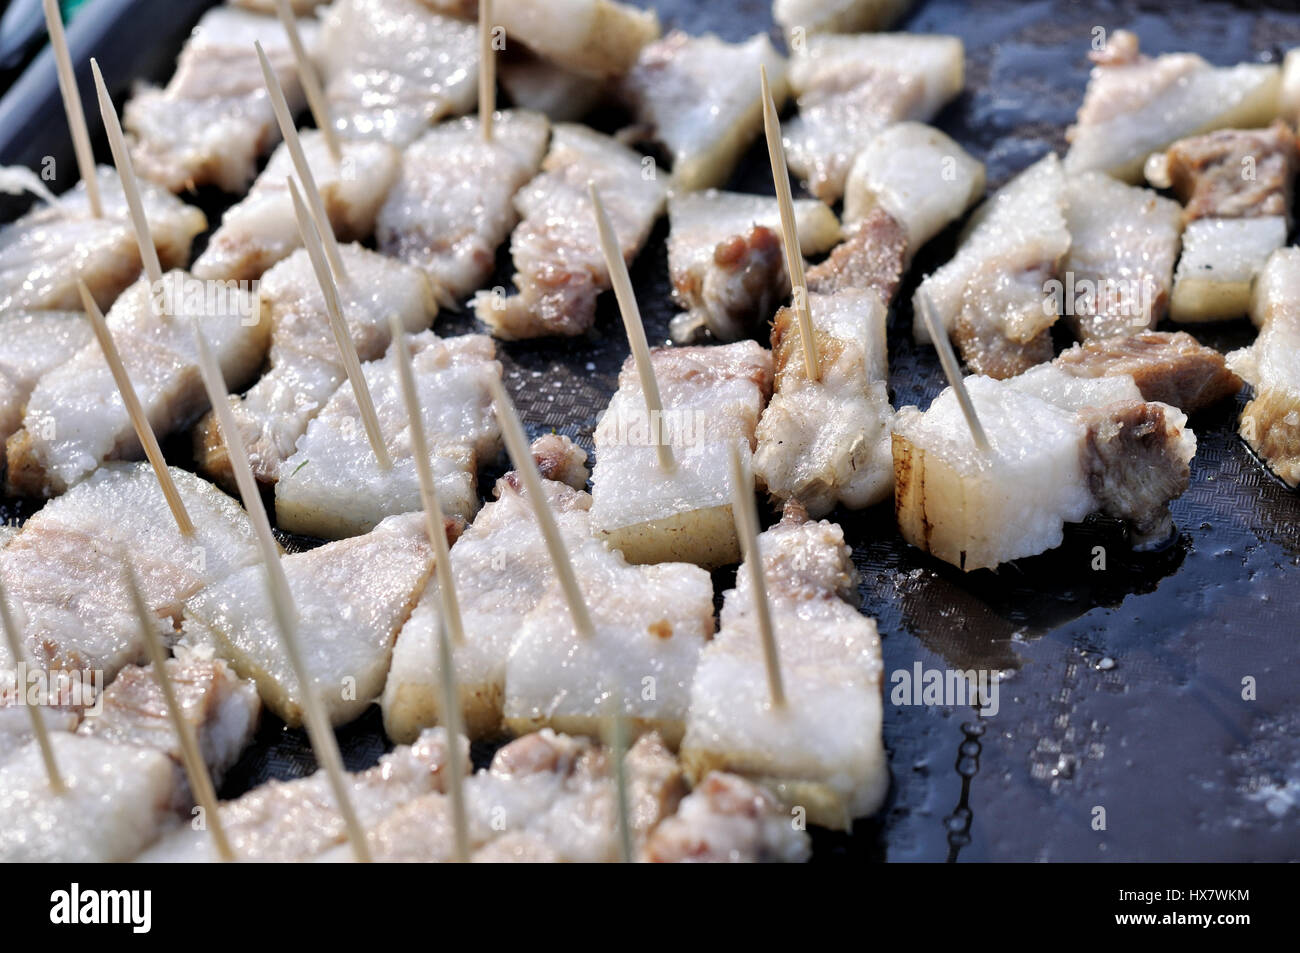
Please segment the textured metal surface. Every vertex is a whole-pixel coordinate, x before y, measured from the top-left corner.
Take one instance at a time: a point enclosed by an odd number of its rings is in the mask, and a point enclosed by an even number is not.
[[[1199,441],[1190,490],[1172,506],[1180,536],[1162,553],[1134,554],[1116,524],[1096,519],[1070,530],[1060,550],[966,576],[902,544],[888,504],[862,513],[839,513],[862,575],[862,607],[880,622],[887,673],[914,668],[1004,671],[997,715],[982,718],[970,707],[896,706],[886,697],[885,734],[893,775],[891,798],[879,817],[859,824],[852,837],[815,832],[816,859],[965,860],[1300,859],[1300,499],[1268,476],[1234,434],[1239,399],[1192,418]],[[1276,59],[1283,49],[1300,44],[1300,14],[1288,0],[1273,4],[1109,2],[921,0],[903,29],[961,34],[967,44],[967,90],[936,122],[986,163],[995,186],[1051,148],[1061,149],[1088,76],[1085,55],[1095,27],[1135,29],[1149,53],[1193,49],[1217,64]],[[586,446],[627,350],[612,302],[605,299],[596,327],[586,339],[502,345],[509,386],[534,433],[557,428]],[[944,384],[934,353],[911,345],[908,300],[917,279],[952,254],[953,228],[919,256],[890,321],[891,386],[896,404],[927,404]],[[659,0],[665,25],[737,39],[771,28],[768,0]],[[271,777],[300,776],[314,766],[303,736],[270,719],[224,787],[228,797]],[[651,341],[666,340],[670,307],[662,221],[632,271]],[[339,732],[349,767],[369,766],[385,748],[376,711]],[[743,191],[772,192],[765,152],[756,145],[731,184]],[[1224,349],[1248,343],[1252,329],[1241,323],[1196,329],[1201,340]],[[472,329],[466,316],[443,316],[437,330],[453,334]],[[1242,699],[1242,679],[1257,680],[1257,700]],[[495,282],[508,286],[511,271],[505,254]],[[1093,830],[1094,809],[1105,809],[1106,831]],[[592,121],[611,130],[620,117],[608,114]],[[1096,546],[1105,549],[1106,569],[1095,570]],[[481,764],[491,749],[475,748]]]

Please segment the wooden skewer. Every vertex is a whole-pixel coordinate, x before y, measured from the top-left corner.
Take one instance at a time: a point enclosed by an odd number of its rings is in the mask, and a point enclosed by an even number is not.
[[[68,790],[58,768],[49,732],[39,705],[26,704],[27,709],[42,757],[51,789],[58,795]],[[16,673],[19,665],[27,659],[19,630],[10,605],[3,583],[0,578],[0,624],[3,628]],[[16,686],[17,691],[22,691],[22,686]]]
[[[753,481],[742,461],[738,450],[734,443],[729,447],[732,490],[733,516],[741,543],[745,563],[750,569],[750,580],[763,648],[770,696],[774,708],[781,709],[786,703],[777,645],[775,639],[761,553],[758,541],[758,519],[754,502]]]
[[[267,573],[267,584],[274,618],[301,693],[307,732],[318,762],[326,773],[356,858],[359,862],[370,862],[371,856],[364,832],[350,798],[337,741],[305,664],[297,636],[297,618],[288,581],[257,484],[252,473],[245,448],[228,401],[228,392],[221,372],[196,322],[194,329],[200,371],[218,422],[241,498],[253,524]]]
[[[633,858],[632,832],[628,804],[629,798],[627,773],[625,763],[628,745],[626,723],[623,712],[621,692],[611,690],[611,704],[613,711],[611,722],[611,751],[614,761],[614,772],[617,803],[620,862],[631,863]]]
[[[412,447],[419,484],[427,534],[434,549],[441,612],[437,622],[438,651],[442,700],[442,719],[452,748],[448,769],[457,862],[469,863],[469,833],[463,786],[463,769],[455,746],[463,730],[452,643],[464,644],[463,624],[450,561],[450,549],[446,539],[444,514],[433,477],[426,434],[424,429],[412,360],[403,328],[396,314],[391,312],[389,319],[391,336],[396,354],[403,396],[410,426]]]
[[[108,92],[96,59],[92,58],[91,65],[99,105],[111,151],[131,217],[145,273],[152,285],[158,286],[162,279],[162,269],[158,254],[146,216],[137,179],[116,111]]]
[[[478,23],[480,44],[479,79],[479,109],[480,123],[484,139],[489,142],[493,140],[496,90],[495,59],[493,45],[491,20],[492,16],[492,7],[491,0],[479,0],[479,12]]]
[[[275,0],[277,14],[289,40],[297,72],[309,105],[309,109],[335,163],[342,162],[342,153],[337,134],[332,123],[329,110],[314,65],[308,57],[299,32],[296,18],[293,13],[288,0]]]
[[[540,475],[532,455],[519,417],[500,380],[493,375],[489,380],[489,388],[496,408],[504,442],[531,503],[557,577],[561,586],[580,638],[593,639],[596,631],[587,605],[577,582],[575,571],[545,494]]]
[[[403,328],[396,314],[390,315],[390,330],[397,361],[403,397],[410,427],[412,448],[428,536],[435,553],[435,570],[438,579],[443,611],[455,645],[463,644],[465,639],[462,620],[450,562],[450,548],[446,540],[444,511],[434,482],[426,433],[423,424],[412,359]]]
[[[671,445],[665,438],[663,424],[663,405],[640,312],[625,261],[612,225],[593,181],[588,187],[596,218],[601,245],[641,384],[648,417],[651,422],[660,466],[667,472],[673,471],[675,463]]]
[[[293,181],[290,177],[287,182],[302,237],[325,300],[327,316],[349,380],[351,384],[366,434],[381,469],[388,470],[394,466],[384,440],[371,394],[362,369],[360,359],[344,320],[338,289],[325,258],[319,234]]]
[[[164,496],[182,536],[193,537],[195,530],[162,452],[156,435],[143,408],[104,318],[85,283],[78,279],[78,286],[84,309],[91,321],[94,332],[116,384],[129,417],[146,456],[154,471]]]
[[[795,309],[800,337],[803,348],[806,375],[812,382],[820,379],[819,359],[813,331],[809,299],[804,267],[779,120],[767,77],[765,66],[760,66],[764,123],[766,137],[782,225],[784,250],[792,289],[792,303]]]
[[[322,239],[330,266],[339,281],[346,280],[345,268],[333,228],[329,220],[313,174],[308,163],[282,88],[260,43],[255,40],[255,46],[273,109],[285,143],[299,179],[310,203],[311,213]]]
[[[72,66],[61,14],[56,0],[44,0],[44,12],[51,45],[54,52],[59,85],[73,142],[76,159],[81,177],[85,183],[90,210],[95,219],[104,217],[95,163],[82,102]]]
[[[156,679],[162,691],[173,726],[179,738],[183,763],[192,793],[206,816],[205,820],[219,858],[224,862],[232,862],[236,859],[220,818],[218,803],[214,784],[200,751],[193,726],[184,718],[170,675],[166,667],[166,654],[155,627],[157,621],[150,612],[140,591],[136,574],[129,561],[124,555],[126,583],[155,674]]]
[[[965,385],[960,367],[947,332],[940,324],[928,295],[921,290],[916,297],[924,321],[939,357],[942,368],[956,395],[977,447],[984,453],[989,453],[991,449],[987,436]]]
[[[458,863],[468,863],[470,859],[467,811],[465,802],[463,769],[459,756],[459,740],[462,730],[458,688],[454,668],[453,652],[444,619],[440,617],[437,621],[440,670],[440,683],[443,707],[443,719],[449,747],[448,774],[448,786],[451,803],[455,838],[455,858]],[[447,602],[444,595],[442,599],[442,607],[445,613]]]

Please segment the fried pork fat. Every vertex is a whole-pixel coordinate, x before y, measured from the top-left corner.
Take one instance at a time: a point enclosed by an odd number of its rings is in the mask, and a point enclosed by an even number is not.
[[[509,42],[518,40],[538,55],[574,73],[599,78],[619,77],[631,69],[643,47],[660,36],[660,27],[657,13],[610,0],[493,0],[493,21],[504,28]]]
[[[76,283],[83,280],[101,309],[107,309],[140,274],[141,260],[120,180],[113,169],[101,166],[96,169],[103,217],[92,216],[84,182],[80,182],[53,205],[41,204],[15,221],[0,228],[0,314],[21,310],[79,310],[83,307]],[[182,267],[188,262],[193,239],[208,227],[205,215],[152,183],[141,182],[141,198],[163,269]]]
[[[798,100],[799,114],[785,125],[784,138],[790,170],[805,180],[812,194],[831,204],[841,197],[855,156],[884,128],[900,120],[929,120],[963,88],[964,52],[960,38],[948,36],[905,34],[867,34],[855,36],[813,35],[790,61],[789,83]]]
[[[252,297],[241,288],[221,288],[219,294],[207,294],[210,289],[181,270],[167,273],[157,290],[143,277],[120,296],[105,319],[152,427],[160,440],[187,427],[209,408],[198,368],[192,322],[196,322],[210,346],[231,389],[242,387],[261,365],[269,336],[267,324],[257,320]],[[45,374],[31,391],[21,429],[8,438],[6,490],[19,495],[53,496],[63,492],[108,460],[137,459],[144,454],[98,341],[91,341],[64,363]]]
[[[194,273],[203,279],[253,280],[303,245],[287,183],[296,173],[287,147],[281,143],[245,197],[224,214],[222,222],[195,263]],[[383,142],[344,140],[340,143],[341,161],[334,161],[321,134],[313,129],[300,132],[303,149],[333,231],[340,242],[364,240],[373,233],[377,214],[397,176],[400,160],[398,150]]]
[[[1281,72],[1276,65],[1246,64],[1216,69],[1198,55],[1179,53],[1150,57],[1140,54],[1137,36],[1119,29],[1111,34],[1104,50],[1090,55],[1095,64],[1075,125],[1066,132],[1071,145],[1063,164],[1070,175],[1096,170],[1130,182],[1138,181],[1148,156],[1183,137],[1222,128],[1262,126],[1277,116]]]
[[[799,499],[813,516],[822,516],[839,504],[858,509],[884,499],[891,493],[893,472],[889,433],[894,412],[888,398],[888,374],[885,332],[887,313],[879,295],[871,290],[847,290],[832,295],[810,294],[809,301],[819,361],[819,380],[809,380],[805,368],[804,349],[793,309],[784,307],[777,315],[772,332],[772,350],[776,369],[774,393],[758,425],[753,468],[757,484],[779,500]]]
[[[90,324],[82,313],[53,311],[19,311],[7,311],[0,318],[0,440],[6,440],[22,426],[23,413],[28,399],[40,378],[70,358],[93,340],[93,332]],[[0,467],[4,462],[4,451],[0,448]]]
[[[778,111],[788,96],[785,59],[774,49],[767,35],[759,34],[740,44],[728,43],[713,35],[695,37],[678,30],[644,48],[635,67],[622,83],[622,94],[629,102],[645,136],[664,145],[672,157],[674,190],[683,192],[723,185],[741,157],[763,127],[760,76],[760,66],[766,70]]]
[[[594,437],[597,462],[593,474],[591,520],[598,534],[635,564],[678,560],[712,568],[739,560],[739,547],[732,517],[728,457],[730,444],[737,446],[746,463],[752,451],[757,423],[772,390],[772,355],[751,340],[728,345],[654,349],[651,354],[665,412],[657,425],[674,452],[675,467],[669,472],[660,467],[654,422],[648,416],[637,372],[630,358],[620,372],[619,387],[597,425]]]
[[[491,141],[485,139],[477,117],[445,122],[426,133],[403,152],[400,176],[379,213],[377,229],[378,248],[385,254],[426,270],[445,305],[453,305],[483,285],[494,269],[497,250],[519,218],[512,202],[517,191],[535,176],[547,146],[550,126],[545,116],[521,111],[509,111],[496,114]]]
[[[1163,543],[1174,529],[1167,505],[1187,488],[1196,442],[1184,415],[1235,392],[1241,382],[1225,368],[1222,357],[1184,334],[1145,332],[1131,337],[1099,340],[1076,346],[1052,362],[1005,381],[970,376],[965,383],[992,446],[987,454],[976,446],[952,389],[946,389],[924,414],[912,406],[899,411],[894,427],[895,506],[901,532],[909,542],[968,572],[1060,546],[1064,525],[1096,512],[1127,522],[1134,544],[1143,549]]]
[[[432,569],[432,549],[425,535],[422,515],[412,513],[386,520],[368,534],[284,557],[283,562],[298,618],[298,634],[306,667],[333,725],[353,721],[382,692],[397,632],[408,616]],[[293,726],[303,722],[303,697],[276,626],[265,583],[265,570],[257,565],[200,592],[185,604],[185,641],[191,646],[210,646],[242,676],[254,680],[267,707]]]
[[[515,195],[515,207],[523,218],[511,237],[511,250],[517,272],[513,280],[519,293],[508,297],[496,292],[481,292],[474,298],[475,312],[496,337],[509,340],[551,335],[575,336],[584,333],[594,322],[597,296],[610,285],[588,191],[589,182],[596,184],[626,261],[632,261],[643,246],[665,203],[666,191],[652,160],[601,134],[576,124],[555,125],[551,145],[540,174]]]
[[[886,30],[906,12],[914,0],[773,0],[773,18],[782,27],[790,43],[809,34],[818,33],[854,33]]]
[[[279,132],[253,44],[260,41],[285,92],[292,113],[302,110],[305,102],[288,38],[277,18],[217,5],[205,14],[181,52],[175,73],[166,88],[145,87],[126,104],[123,127],[133,136],[132,161],[137,173],[174,192],[210,184],[232,193],[242,193],[254,177],[257,162],[279,139]],[[297,26],[311,57],[316,50],[318,31],[314,19],[302,19]]]
[[[1229,366],[1252,386],[1253,398],[1242,411],[1239,433],[1278,477],[1292,487],[1300,486],[1300,249],[1292,247],[1273,252],[1256,281],[1251,310],[1252,319],[1262,327],[1253,345],[1234,352],[1229,356]]]
[[[478,26],[440,13],[421,0],[338,0],[325,11],[320,40],[325,92],[336,131],[348,137],[384,140],[399,146],[405,146],[442,118],[466,113],[476,104],[478,75]]]
[[[264,484],[278,481],[284,461],[293,454],[297,441],[347,377],[343,361],[329,324],[323,294],[306,250],[300,249],[267,271],[260,284],[257,299],[261,326],[270,329],[269,368],[243,395],[232,394],[229,399],[256,479]],[[361,361],[381,358],[391,343],[389,315],[396,314],[402,327],[413,332],[428,328],[438,310],[432,287],[423,271],[354,244],[340,247],[347,278],[338,284],[343,317]],[[195,456],[202,472],[233,491],[233,480],[226,448],[213,414],[208,412],[194,429]]]
[[[916,340],[929,341],[920,299],[925,295],[934,306],[936,318],[953,339],[962,358],[974,372],[996,378],[1008,378],[1052,357],[1050,327],[1058,319],[1059,305],[1052,300],[1047,283],[1056,276],[1071,244],[1064,215],[1066,207],[1065,178],[1055,155],[1048,154],[995,193],[974,213],[956,255],[922,282],[913,301]]]
[[[1285,123],[1278,122],[1265,130],[1222,130],[1175,143],[1166,153],[1152,156],[1146,165],[1148,178],[1159,187],[1170,187],[1185,205],[1185,249],[1177,271],[1170,313],[1176,321],[1191,322],[1239,317],[1250,310],[1251,284],[1273,251],[1286,243],[1296,173],[1300,162],[1295,135]]]
[[[525,620],[552,586],[555,576],[531,504],[519,478],[512,472],[497,481],[494,500],[487,503],[450,552],[450,562],[466,640],[452,647],[464,731],[475,740],[502,733],[507,659]],[[398,743],[413,740],[421,729],[445,720],[440,695],[441,674],[437,640],[442,621],[439,582],[435,574],[399,635],[383,697],[384,726],[389,737]],[[567,548],[574,551],[590,538],[590,496],[581,490],[587,481],[586,455],[567,438],[552,434],[533,442],[533,456],[541,471],[547,499]]]
[[[419,511],[421,502],[407,411],[402,394],[396,354],[391,345],[385,357],[362,366],[392,467],[381,468],[362,424],[357,400],[350,381],[344,382],[309,424],[297,443],[296,451],[285,461],[275,491],[276,524],[289,531],[331,540],[367,532],[387,516]],[[501,449],[501,439],[487,381],[502,374],[491,338],[484,335],[465,335],[442,339],[428,331],[407,338],[435,484],[445,513],[469,521],[478,509],[477,472],[480,466],[494,461]]]
[[[778,204],[774,198],[710,190],[671,197],[669,204],[671,228],[668,240],[668,264],[674,299],[686,311],[673,320],[671,330],[675,341],[688,342],[706,329],[716,338],[727,343],[748,336],[767,322],[779,303],[790,295],[790,281],[785,262]],[[796,228],[802,253],[815,255],[828,251],[840,238],[840,225],[833,212],[822,201],[809,199],[795,201]]]
[[[810,521],[798,502],[787,503],[782,520],[758,537],[787,704],[778,708],[771,703],[751,579],[753,564],[747,561],[738,572],[736,589],[725,594],[719,633],[703,652],[691,692],[690,708],[681,757],[689,777],[700,782],[714,769],[738,774],[769,788],[787,809],[805,808],[808,822],[846,831],[854,818],[868,816],[880,807],[890,784],[882,737],[882,660],[876,622],[856,610],[856,574],[839,525]]]
[[[23,613],[27,658],[45,670],[102,670],[109,683],[124,666],[148,660],[134,607],[125,587],[124,555],[133,563],[146,604],[158,618],[158,633],[166,640],[174,639],[183,603],[197,592],[258,561],[257,548],[247,516],[235,501],[188,471],[172,468],[170,472],[196,529],[195,537],[181,537],[150,465],[142,464],[107,464],[64,495],[38,510],[0,552],[0,567],[7,592]],[[0,646],[0,669],[13,668],[7,648]]]

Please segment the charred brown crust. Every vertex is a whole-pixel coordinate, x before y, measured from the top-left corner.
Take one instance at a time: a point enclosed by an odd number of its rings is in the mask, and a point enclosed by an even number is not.
[[[1223,354],[1202,345],[1186,332],[1157,332],[1149,331],[1123,337],[1095,340],[1064,351],[1056,360],[1057,365],[1076,377],[1092,378],[1128,374],[1132,376],[1145,400],[1171,404],[1190,414],[1238,392],[1244,382],[1227,367]]]

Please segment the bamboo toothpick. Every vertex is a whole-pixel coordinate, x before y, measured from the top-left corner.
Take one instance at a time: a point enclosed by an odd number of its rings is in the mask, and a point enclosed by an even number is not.
[[[153,469],[164,496],[182,536],[191,538],[195,533],[195,528],[188,514],[152,427],[144,410],[105,320],[84,281],[78,280],[78,286],[84,309],[90,319],[95,334],[123,401],[125,408],[148,461]]]
[[[595,628],[588,608],[577,581],[576,574],[553,513],[546,498],[540,475],[532,455],[519,417],[500,380],[493,375],[489,380],[489,388],[495,404],[504,442],[530,501],[556,574],[580,637],[588,639],[594,638]]]
[[[61,14],[56,0],[44,0],[44,12],[51,45],[54,52],[59,85],[68,122],[80,175],[85,184],[89,206],[93,217],[98,218],[104,216],[95,164],[83,106],[72,65]]]
[[[986,434],[965,384],[957,359],[947,332],[940,324],[928,295],[923,291],[918,291],[915,300],[921,312],[923,320],[937,352],[944,372],[956,395],[977,447],[984,453],[990,452],[990,445]]]
[[[224,862],[234,862],[235,856],[221,821],[215,787],[198,745],[193,726],[185,719],[166,665],[166,654],[155,627],[156,620],[148,608],[140,591],[135,571],[128,560],[124,558],[126,583],[155,674],[155,678],[163,694],[170,718],[179,740],[183,764],[192,793],[206,816],[205,821],[211,835],[219,858]]]
[[[464,790],[464,774],[459,755],[459,739],[462,733],[458,687],[454,669],[454,658],[443,617],[436,619],[440,672],[440,683],[443,705],[443,722],[448,738],[449,753],[448,764],[448,786],[452,810],[455,841],[455,858],[458,863],[468,863],[470,859],[468,824]],[[445,614],[446,604],[445,598],[442,603]]]
[[[317,761],[326,773],[356,858],[359,862],[370,862],[371,856],[364,832],[350,798],[337,741],[305,664],[297,634],[297,618],[288,581],[263,503],[248,461],[247,453],[230,407],[225,381],[196,323],[194,328],[200,371],[218,422],[241,498],[253,524],[267,574],[268,592],[276,625],[300,689],[305,724]]]
[[[764,65],[760,67],[764,125],[782,226],[784,251],[792,289],[792,303],[794,307],[803,350],[806,375],[812,382],[820,379],[819,359],[814,335],[803,259],[798,233],[780,124]]]
[[[287,183],[303,240],[324,297],[328,319],[358,406],[359,413],[370,444],[381,469],[388,470],[392,468],[392,460],[385,443],[371,394],[362,369],[360,359],[344,320],[338,289],[325,257],[319,233],[304,205],[295,183],[289,177]]]
[[[68,790],[58,768],[49,732],[39,705],[26,704],[27,709],[42,757],[51,789],[58,795]],[[25,662],[27,657],[16,621],[3,584],[0,578],[0,624],[3,628],[15,669],[16,678],[19,665]],[[16,690],[22,691],[22,686],[16,686]]]
[[[625,761],[627,752],[627,729],[623,711],[623,700],[621,692],[611,690],[610,694],[613,711],[611,722],[611,751],[614,762],[615,794],[617,801],[618,828],[620,861],[625,864],[633,861],[633,846],[629,807],[628,780]]]
[[[663,405],[641,316],[625,261],[612,225],[593,181],[589,187],[602,248],[642,388],[648,417],[651,422],[660,466],[668,473],[676,467],[671,445],[663,432]]]
[[[486,141],[492,141],[494,133],[494,118],[496,91],[495,59],[493,45],[491,18],[492,5],[491,0],[479,0],[479,12],[478,23],[480,43],[479,54],[479,116],[483,136]]]
[[[750,568],[750,579],[756,615],[762,640],[770,697],[774,708],[782,708],[786,703],[778,651],[773,628],[761,552],[758,542],[758,519],[754,502],[753,481],[742,461],[735,443],[729,447],[733,516],[741,543],[744,561]]]
[[[436,557],[435,570],[438,579],[443,611],[455,645],[462,645],[465,639],[462,620],[450,562],[450,548],[446,539],[444,513],[433,477],[427,436],[424,427],[412,360],[404,329],[395,312],[389,318],[392,343],[396,355],[402,393],[411,432],[411,444],[428,535]]]
[[[338,243],[324,207],[314,176],[308,163],[282,88],[260,43],[255,41],[255,46],[275,116],[299,180],[307,196],[313,219],[320,234],[330,266],[339,281],[346,280],[344,265]]]
[[[276,12],[287,35],[294,59],[297,73],[305,94],[312,116],[333,160],[338,164],[342,159],[342,152],[316,70],[307,54],[299,32],[297,22],[288,0],[275,0]]]
[[[96,59],[91,58],[91,65],[99,105],[111,151],[131,217],[144,271],[152,285],[158,286],[162,279],[162,269],[158,254],[146,216],[138,182],[115,108],[108,92]]]

